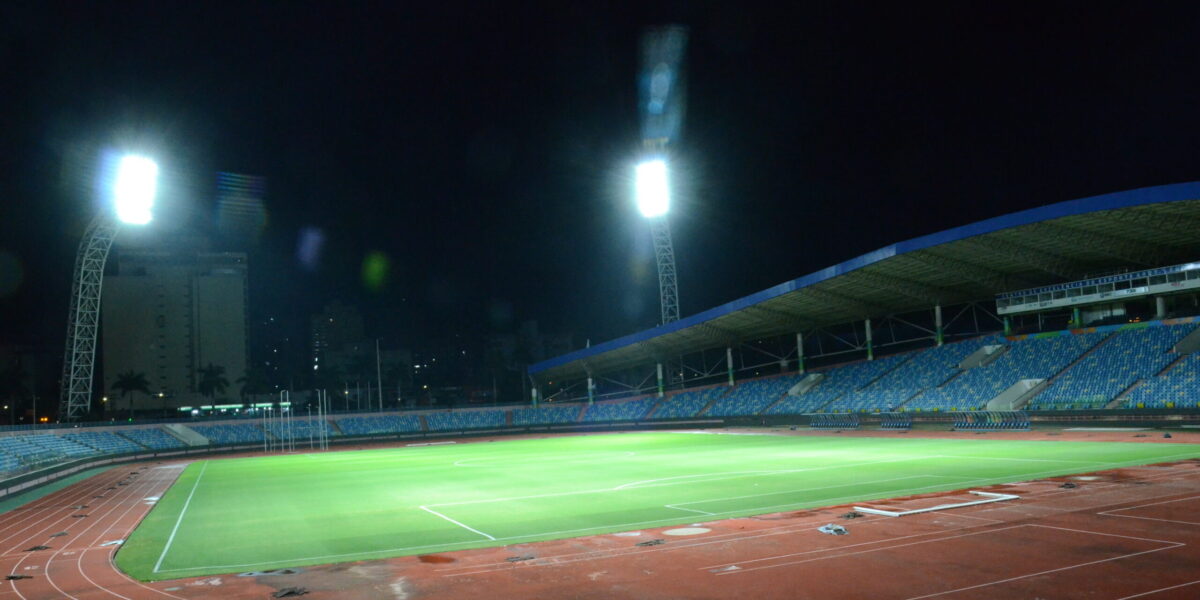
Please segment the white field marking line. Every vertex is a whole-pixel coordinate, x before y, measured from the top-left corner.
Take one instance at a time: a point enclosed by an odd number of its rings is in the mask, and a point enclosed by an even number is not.
[[[401,552],[434,548],[441,548],[445,549],[472,544],[479,542],[454,542],[442,544],[433,544],[356,552],[283,559],[254,563],[202,566],[171,569],[162,572],[172,573],[177,572],[182,573],[201,570],[242,569],[249,567],[260,567],[270,565],[286,565],[301,561],[310,561]],[[678,519],[671,518],[646,521],[606,525],[591,527],[495,538],[494,541],[503,542],[522,540],[539,537],[555,537],[563,534],[614,529],[618,530],[633,529],[649,525],[679,523]],[[807,505],[808,501],[804,502],[764,507],[749,508],[715,513],[711,516],[728,515],[767,508],[774,508]],[[889,494],[905,495],[909,493],[939,487],[935,485],[888,491]],[[816,500],[822,503],[836,504],[842,500],[856,500],[859,496],[847,496],[834,498]],[[490,500],[433,505],[426,506],[444,506],[458,504],[477,504]],[[989,479],[981,479],[962,482],[966,486]],[[1026,477],[1040,473],[1012,475],[1012,477]],[[601,493],[612,490],[593,490]],[[1051,473],[1056,471],[1046,471],[1041,473]]]
[[[1034,524],[1026,524],[1026,526],[1075,532],[1088,534],[1122,538],[1150,542],[1168,544],[1172,544],[1176,546],[1183,546],[1188,544],[1181,542],[1156,539],[1093,531],[1068,528],[1057,526],[1046,525],[1033,523]]]
[[[412,551],[434,548],[445,549],[479,543],[480,542],[453,542],[455,543],[434,544],[374,550],[283,559],[253,563],[217,565],[169,569],[162,572],[171,573],[177,572],[182,573],[202,570],[241,569],[274,565],[286,566],[301,561],[312,561]],[[496,538],[498,542],[513,541],[545,536],[555,536],[567,533],[579,533],[604,529],[634,529],[648,525],[677,523],[678,519],[660,519],[649,521],[625,523],[593,527]],[[970,480],[962,483],[973,485],[982,482],[997,480],[1003,482],[1010,477]],[[1011,475],[1011,477],[1027,477],[1047,473],[1057,473],[1058,469],[1033,473]],[[922,488],[914,488],[889,492],[902,495],[936,486],[927,486]],[[612,491],[608,489],[572,492],[576,494]],[[502,499],[458,503],[467,504],[503,500]],[[855,497],[829,499],[824,501],[834,501],[844,499],[857,499]],[[715,515],[731,514],[743,511],[726,511]],[[446,506],[450,504],[428,505],[429,506]],[[801,503],[780,506],[794,506]],[[1193,456],[1189,454],[1176,456]]]
[[[734,500],[795,493],[855,486],[863,484],[872,484],[911,479],[926,478],[944,478],[959,479],[952,476],[930,475],[915,475],[909,476],[867,481],[857,481],[849,483],[828,486],[783,490],[776,492],[738,496],[732,497],[714,498],[692,501],[673,503],[672,507],[680,505],[685,505]],[[707,513],[710,514],[724,514],[722,513]]]
[[[161,565],[172,544],[178,529],[194,495],[200,481],[210,461],[205,461],[198,476],[197,477],[189,494],[183,506],[161,554],[157,561],[153,570],[154,574],[160,572]]]
[[[1200,525],[1200,522],[1184,521],[1128,515],[1118,515],[1113,513],[1131,510],[1146,507],[1198,499],[1200,496],[1191,496],[1189,497],[1181,498],[1150,503],[1129,507],[1113,509],[1095,513],[1098,515],[1125,518],[1130,518],[1178,523]]]
[[[966,493],[988,497],[989,499],[939,505],[905,511],[889,511],[867,507],[854,506],[853,510],[870,514],[876,514],[891,517],[897,517],[974,506],[1010,500],[1019,499],[1021,496],[1010,494],[1002,494],[972,490]]]
[[[590,453],[585,456],[573,458],[566,460],[551,460],[539,459],[538,464],[550,463],[556,465],[567,465],[610,460],[616,457],[633,456],[637,454],[632,451],[614,451],[616,452]],[[452,465],[460,467],[489,468],[501,467],[513,464],[513,458],[502,458],[486,457],[488,458],[464,459],[456,461]],[[466,464],[480,462],[485,461],[493,464]]]
[[[817,467],[806,469],[717,472],[688,475],[639,481],[620,485],[612,488],[602,488],[511,497],[493,498],[455,502],[432,504],[424,506],[441,507],[474,504],[483,504],[509,501],[601,493],[630,489],[629,486],[660,481],[678,480],[686,478],[690,481],[678,481],[656,485],[640,486],[643,488],[658,487],[733,478],[749,474],[782,474],[826,470],[848,467],[926,459],[932,457],[913,457],[910,458]],[[729,475],[732,477],[711,477],[711,476]],[[709,479],[696,479],[701,477],[710,477]]]
[[[971,456],[949,455],[938,455],[939,457],[948,458],[974,460],[989,460],[1010,461],[1033,462],[1067,463],[1082,464],[1087,464],[1104,465],[1109,463],[1098,461],[1070,460],[1048,459],[1026,458],[1004,457]]]
[[[109,536],[109,532],[120,525],[120,520],[125,518],[133,508],[142,507],[143,517],[151,508],[141,504],[139,500],[133,498],[119,518],[111,523],[92,543],[92,547],[79,552],[76,562],[76,566],[81,575],[97,588],[111,591],[93,581],[85,572],[83,559],[87,550],[99,549],[94,545],[100,540]],[[184,599],[169,593],[146,585],[125,575],[123,571],[117,568],[113,560],[118,549],[117,547],[113,547],[106,558],[111,572],[137,586],[171,598]],[[169,474],[170,479],[166,483],[159,495],[164,494],[174,480],[178,478],[180,472]],[[165,481],[159,479],[151,480],[147,478],[153,490]],[[132,527],[119,533],[123,539],[127,539],[132,531]],[[133,525],[135,526],[142,520],[140,516]]]
[[[1157,542],[1171,544],[1165,547],[1132,553],[1124,555],[1091,561],[1074,565],[1027,574],[975,585],[958,588],[909,598],[908,600],[918,600],[975,589],[1068,570],[1075,569],[1080,567],[1093,565],[1176,548],[1187,544],[1176,542],[1165,542],[1161,540],[1149,540],[1142,538],[1056,527],[1034,524],[1028,526],[1079,532]]]
[[[1190,582],[1162,588],[1132,595],[1123,597],[1117,600],[1128,600],[1153,594],[1164,591],[1166,591],[1197,584],[1200,580],[1196,580]]]
[[[581,561],[620,557],[649,552],[658,552],[687,549],[693,546],[732,543],[765,537],[789,534],[809,528],[812,524],[828,520],[820,518],[768,529],[758,534],[743,536],[736,532],[705,537],[703,541],[699,541],[689,544],[678,544],[650,549],[630,551],[623,549],[598,550],[550,557],[537,561],[531,566],[557,566]],[[483,563],[476,565],[470,565],[446,568],[438,571],[451,571],[467,569],[474,569],[470,572],[447,575],[443,577],[477,574],[512,569],[515,565],[507,563]],[[824,550],[816,550],[709,566],[699,568],[705,570],[736,564],[783,558],[798,555],[821,552]],[[942,530],[854,545],[867,545],[900,539],[945,533],[947,530]],[[1000,523],[1005,521],[969,515],[961,512],[938,515],[942,517],[948,516],[965,517]],[[860,525],[882,521],[889,521],[889,518],[866,518],[856,522]],[[1047,494],[1066,494],[1066,490],[1049,492]],[[947,531],[957,531],[972,528],[961,527]],[[1036,507],[1032,498],[1031,503],[1024,506]],[[1104,487],[1115,487],[1120,484],[1109,484]],[[985,512],[997,509],[984,509],[976,512]]]
[[[715,513],[699,510],[684,508],[669,504],[665,505],[665,507],[668,508],[685,511],[711,516]]]
[[[418,508],[441,518],[458,526],[483,536],[495,542],[495,537],[466,525],[441,513],[431,509],[423,505]]]

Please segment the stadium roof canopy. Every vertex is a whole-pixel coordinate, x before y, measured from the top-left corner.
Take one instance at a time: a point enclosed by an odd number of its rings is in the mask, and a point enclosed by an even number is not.
[[[1137,189],[1063,202],[1001,216],[894,244],[847,261],[673,322],[531,365],[528,372],[540,380],[571,379],[612,372],[700,350],[861,320],[988,298],[1002,292],[1080,279],[1125,268],[1153,268],[1200,259],[1200,181]]]

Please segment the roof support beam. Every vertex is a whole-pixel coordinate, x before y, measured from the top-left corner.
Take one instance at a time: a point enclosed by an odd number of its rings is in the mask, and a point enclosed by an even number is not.
[[[826,290],[820,288],[821,283],[814,286],[810,286],[804,289],[804,293],[821,298],[828,302],[847,306],[857,310],[862,318],[866,318],[871,315],[882,316],[893,311],[878,304],[851,297],[843,293]]]
[[[1059,224],[1042,222],[1032,226],[1036,229],[1042,230],[1049,238],[1092,249],[1101,254],[1147,266],[1157,266],[1172,252],[1168,247],[1155,243],[1138,241],[1107,233],[1095,232]]]
[[[868,268],[858,270],[848,276],[852,278],[864,279],[875,285],[931,304],[935,304],[953,299],[960,294],[944,288],[919,283],[909,280],[876,272]]]
[[[930,249],[909,253],[903,256],[920,263],[949,272],[958,277],[977,283],[987,295],[993,294],[998,289],[1035,287],[1038,283],[1029,279],[1001,272],[968,260],[943,256]]]
[[[1022,244],[987,236],[978,236],[964,241],[964,243],[972,244],[983,249],[1004,255],[1037,269],[1065,279],[1071,279],[1077,277],[1078,273],[1070,267],[1070,261],[1059,255],[1030,248]]]

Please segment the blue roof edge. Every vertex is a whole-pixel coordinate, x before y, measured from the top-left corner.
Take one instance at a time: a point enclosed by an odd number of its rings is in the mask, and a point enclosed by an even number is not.
[[[527,370],[530,375],[619,348],[631,345],[706,322],[776,297],[853,271],[891,257],[997,231],[1048,220],[1094,212],[1184,200],[1200,199],[1200,181],[1196,181],[1140,188],[1060,202],[1007,214],[893,244],[812,273],[689,316],[674,322],[631,334],[530,365]]]

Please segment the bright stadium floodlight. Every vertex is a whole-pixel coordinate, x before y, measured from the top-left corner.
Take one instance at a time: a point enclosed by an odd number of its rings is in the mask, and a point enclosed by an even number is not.
[[[124,223],[136,225],[144,225],[150,222],[152,218],[151,210],[154,204],[156,193],[158,166],[153,160],[142,156],[128,155],[120,159],[112,192],[117,218]]]
[[[667,166],[663,159],[649,159],[637,165],[636,172],[635,188],[637,205],[642,215],[647,218],[661,217],[669,211],[670,195]]]

